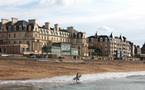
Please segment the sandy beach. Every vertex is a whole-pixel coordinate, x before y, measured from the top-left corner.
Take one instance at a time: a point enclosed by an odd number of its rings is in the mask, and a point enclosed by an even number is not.
[[[74,61],[70,60],[63,60],[62,62],[58,61],[44,61],[26,60],[0,60],[0,78],[1,80],[16,79],[31,79],[42,78],[59,76],[70,75],[75,75],[76,73],[85,74],[90,74],[108,72],[122,72],[139,71],[145,71],[145,63],[142,61],[120,61],[122,60],[116,61],[118,60],[114,61],[109,60],[107,61],[100,61],[94,60],[96,61],[91,60],[87,61],[77,60]]]

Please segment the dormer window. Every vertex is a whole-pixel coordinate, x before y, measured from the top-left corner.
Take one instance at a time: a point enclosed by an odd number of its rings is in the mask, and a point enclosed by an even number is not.
[[[24,25],[23,30],[26,30],[26,26],[25,27]]]
[[[37,28],[35,28],[35,31],[37,31]]]
[[[31,31],[31,26],[29,26],[29,31]]]
[[[2,28],[3,33],[4,32],[4,28]]]
[[[79,38],[81,38],[81,34],[79,34]]]
[[[60,36],[60,32],[58,32],[58,36]]]
[[[14,31],[16,31],[16,26],[14,26]]]
[[[51,35],[51,31],[49,31],[49,35]]]
[[[19,29],[20,30],[22,30],[22,26],[20,24]]]
[[[9,32],[11,30],[11,26],[9,26],[8,29]]]
[[[48,34],[48,31],[46,31],[46,34]]]

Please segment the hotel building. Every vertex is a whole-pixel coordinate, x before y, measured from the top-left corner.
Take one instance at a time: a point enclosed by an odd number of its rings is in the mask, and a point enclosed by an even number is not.
[[[61,29],[58,24],[55,24],[53,29],[50,27],[50,23],[46,21],[44,26],[40,26],[37,24],[35,19],[32,19],[27,21],[23,20],[19,20],[16,18],[12,18],[11,22],[7,19],[1,19],[0,26],[0,53],[5,54],[20,54],[25,55],[36,54],[40,55],[42,52],[42,47],[46,45],[53,45],[53,43],[65,43],[66,45],[70,45],[70,46],[73,50],[77,50],[79,56],[88,56],[88,45],[86,42],[86,33],[84,32],[79,32],[74,29],[74,27],[67,27],[67,29]],[[69,55],[71,55],[70,53]]]

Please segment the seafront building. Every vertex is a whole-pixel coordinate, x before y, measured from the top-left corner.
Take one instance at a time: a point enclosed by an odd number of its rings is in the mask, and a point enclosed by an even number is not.
[[[141,49],[141,53],[144,54],[145,54],[145,43],[144,43]]]
[[[5,54],[16,54],[29,55],[31,54],[38,55],[42,54],[42,47],[47,46],[53,46],[52,49],[53,52],[48,54],[55,54],[59,53],[59,55],[73,55],[84,56],[88,56],[88,45],[86,41],[86,33],[84,32],[79,32],[74,29],[74,27],[67,27],[67,29],[61,29],[59,26],[59,24],[55,24],[53,28],[52,29],[49,22],[45,22],[45,25],[41,26],[40,26],[37,24],[35,19],[32,19],[27,21],[23,20],[19,20],[16,18],[12,18],[10,22],[8,19],[1,19],[0,26],[0,53]],[[56,42],[59,45],[57,46],[56,47]]]
[[[93,36],[91,36],[87,38],[87,40],[89,47],[88,46],[89,52],[89,56],[93,56],[94,52],[98,53],[100,54],[98,55],[103,56],[110,57],[110,59],[123,59],[131,56],[131,47],[129,41],[124,36],[120,35],[120,37],[114,37],[113,33],[112,32],[110,36],[104,35],[98,35],[97,33]],[[97,52],[98,51],[96,50],[101,50],[98,52]]]
[[[141,50],[140,46],[136,46],[135,44],[135,55],[141,55]]]
[[[134,45],[132,42],[128,41],[126,37],[121,35],[118,37],[114,37],[113,33],[110,34],[110,36],[104,35],[98,35],[98,32],[94,35],[87,38],[86,37],[86,33],[84,32],[79,32],[72,27],[67,27],[67,29],[63,29],[59,27],[59,24],[55,24],[52,28],[49,22],[45,22],[44,26],[40,26],[37,24],[35,19],[31,19],[27,21],[23,20],[19,20],[16,18],[12,18],[10,22],[8,19],[1,19],[0,26],[0,54],[18,54],[28,56],[32,55],[39,56],[44,54],[48,54],[51,58],[52,56],[56,57],[63,56],[68,56],[72,58],[80,58],[84,57],[89,58],[95,56],[109,57],[109,59],[125,59],[129,57],[133,57],[136,55],[140,55],[140,54],[145,52],[145,43],[142,48],[141,50],[139,46]],[[46,47],[48,50],[48,52],[45,52]]]

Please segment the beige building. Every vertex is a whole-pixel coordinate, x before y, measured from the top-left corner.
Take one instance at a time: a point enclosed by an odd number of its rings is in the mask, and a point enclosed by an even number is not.
[[[89,56],[93,56],[92,55],[96,49],[96,51],[98,53],[100,53],[101,56],[106,56],[112,58],[112,59],[117,58],[122,58],[129,57],[130,55],[130,47],[129,43],[126,39],[126,38],[121,36],[119,37],[114,37],[112,33],[111,34],[110,36],[104,35],[98,35],[96,32],[95,36],[91,36],[87,38],[87,40],[89,47]],[[100,50],[100,52],[98,52],[97,51],[98,50]]]
[[[22,54],[26,55],[33,54],[41,54],[42,52],[42,50],[41,50],[44,45],[52,45],[53,42],[55,42],[67,43],[71,44],[71,47],[76,48],[78,48],[78,54],[81,56],[88,56],[88,45],[86,42],[86,33],[77,31],[72,27],[67,27],[67,29],[61,29],[58,24],[55,24],[53,29],[50,27],[50,23],[46,21],[44,26],[40,26],[37,24],[35,19],[32,19],[27,21],[23,20],[19,20],[16,18],[12,18],[12,20],[10,21],[6,19],[1,19],[0,26],[0,53],[11,54]]]

